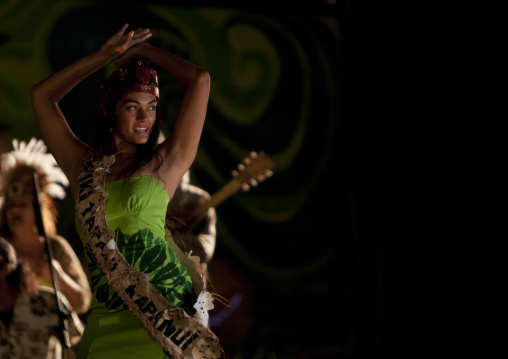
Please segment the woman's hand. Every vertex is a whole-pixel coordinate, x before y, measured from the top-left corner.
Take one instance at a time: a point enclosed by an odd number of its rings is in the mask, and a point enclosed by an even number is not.
[[[146,49],[152,46],[147,43],[144,42],[140,43],[135,45],[137,46],[132,46],[127,49],[124,53],[112,60],[113,65],[119,65],[126,62],[129,62],[131,58],[138,57],[136,56],[148,58],[147,57],[147,53]]]
[[[120,57],[130,48],[135,45],[140,43],[152,36],[149,29],[143,29],[139,28],[126,34],[124,34],[128,26],[127,23],[122,26],[120,30],[109,38],[101,47],[101,51],[107,52],[110,58],[115,60],[115,63],[117,63],[116,58]]]

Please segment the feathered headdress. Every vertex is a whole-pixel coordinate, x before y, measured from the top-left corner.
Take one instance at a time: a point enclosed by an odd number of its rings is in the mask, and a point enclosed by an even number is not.
[[[0,207],[5,199],[17,195],[34,195],[33,173],[37,173],[39,181],[39,190],[54,199],[64,199],[66,194],[65,187],[69,185],[69,181],[50,153],[47,153],[47,148],[42,140],[32,139],[27,143],[14,139],[12,143],[13,145],[13,151],[3,154],[2,155],[0,179]]]

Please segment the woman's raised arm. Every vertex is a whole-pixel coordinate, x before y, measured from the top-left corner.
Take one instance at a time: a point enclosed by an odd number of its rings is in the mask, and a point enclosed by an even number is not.
[[[88,151],[87,145],[83,142],[73,133],[57,104],[77,85],[85,78],[104,66],[115,58],[121,55],[130,47],[143,41],[152,35],[148,29],[138,29],[124,34],[129,24],[124,24],[121,29],[107,40],[98,51],[84,57],[60,70],[32,87],[31,91],[32,107],[44,141],[60,166],[70,181],[72,192],[75,193],[77,181],[84,159]]]

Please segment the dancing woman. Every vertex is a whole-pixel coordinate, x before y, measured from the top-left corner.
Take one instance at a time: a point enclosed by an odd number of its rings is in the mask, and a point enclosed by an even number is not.
[[[147,28],[127,32],[127,23],[95,52],[65,67],[34,86],[31,92],[33,109],[43,138],[68,178],[75,198],[78,221],[77,228],[81,234],[88,260],[93,294],[91,309],[77,358],[219,358],[223,353],[217,338],[207,327],[207,310],[213,307],[210,294],[204,291],[195,257],[187,257],[175,245],[164,228],[166,208],[182,177],[191,165],[195,157],[204,123],[210,90],[210,78],[208,72],[174,54],[146,43],[151,34]],[[72,131],[58,105],[59,101],[81,81],[110,62],[121,66],[106,81],[100,89],[104,117],[97,123],[93,142],[89,145],[81,141]],[[184,87],[184,93],[180,108],[170,136],[158,146],[158,140],[162,124],[157,76],[152,64],[165,71]]]

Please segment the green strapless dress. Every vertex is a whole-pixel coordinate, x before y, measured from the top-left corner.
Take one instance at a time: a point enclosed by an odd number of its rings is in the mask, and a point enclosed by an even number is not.
[[[196,312],[193,306],[197,298],[190,276],[165,238],[165,215],[170,196],[155,178],[147,176],[111,182],[106,184],[106,191],[109,195],[105,205],[106,217],[109,228],[115,232],[115,241],[119,250],[130,265],[147,274],[154,287],[174,305],[184,309],[190,316]],[[124,304],[108,281],[87,244],[86,238],[81,231],[81,225],[77,219],[77,228],[85,247],[93,295],[91,310],[87,318],[85,330],[79,349],[77,358],[99,359],[130,358],[172,358],[148,332],[141,323]]]

